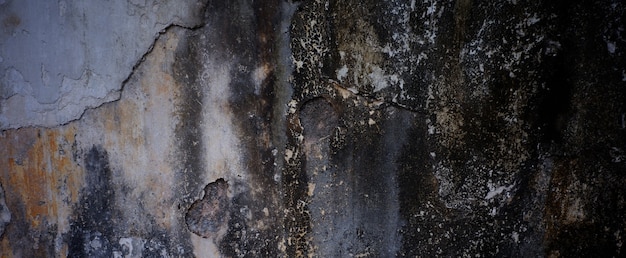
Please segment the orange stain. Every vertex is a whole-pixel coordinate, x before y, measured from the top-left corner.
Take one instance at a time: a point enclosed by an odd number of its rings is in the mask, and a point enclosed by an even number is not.
[[[59,220],[59,209],[70,209],[73,203],[77,201],[83,175],[82,169],[72,161],[71,145],[74,140],[74,127],[59,129],[22,129],[5,132],[5,136],[0,138],[0,145],[11,147],[4,148],[0,153],[0,168],[5,172],[0,175],[7,198],[7,204],[14,214],[20,206],[24,208],[24,218],[15,217],[12,219],[23,219],[30,224],[31,228],[38,228],[46,225],[41,223],[54,224]]]

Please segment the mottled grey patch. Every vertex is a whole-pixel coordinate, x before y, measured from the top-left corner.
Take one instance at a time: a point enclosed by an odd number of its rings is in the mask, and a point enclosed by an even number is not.
[[[191,232],[205,238],[215,237],[216,233],[225,225],[227,224],[229,215],[228,213],[229,199],[227,195],[227,191],[229,186],[225,180],[220,178],[214,182],[207,185],[204,190],[205,193],[203,198],[193,203],[186,214],[185,219],[187,226]]]

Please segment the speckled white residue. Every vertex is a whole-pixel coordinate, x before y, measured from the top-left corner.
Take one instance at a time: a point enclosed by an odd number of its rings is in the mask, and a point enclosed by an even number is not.
[[[506,191],[510,191],[515,185],[515,184],[507,186],[502,186],[494,187],[494,185],[490,182],[489,181],[487,186],[489,190],[489,191],[485,197],[484,196],[485,200],[489,200],[500,194],[501,194]]]
[[[385,75],[383,70],[379,67],[374,65],[372,67],[372,71],[369,75],[369,76],[374,87],[374,92],[377,92],[383,89],[388,87],[387,79]]]
[[[349,70],[346,65],[344,65],[338,70],[337,71],[337,79],[341,82],[343,82],[343,80],[347,75]]]
[[[357,89],[353,87],[348,87],[347,90],[353,94],[357,94],[359,93],[358,89]]]
[[[434,44],[436,40],[438,29],[437,23],[442,14],[444,9],[443,6],[439,8],[437,6],[437,1],[433,0],[431,1],[427,1],[428,4],[430,4],[427,8],[426,12],[423,14],[423,18],[429,17],[424,24],[426,28],[424,35],[425,37],[424,39],[430,44]]]
[[[435,126],[430,123],[430,122],[429,120],[428,129],[428,133],[431,135],[435,134],[436,129]]]
[[[304,62],[301,60],[297,60],[292,58],[293,64],[294,64],[297,71],[299,71],[303,68]]]
[[[285,161],[288,161],[292,159],[293,157],[294,152],[290,149],[286,149],[285,152]]]
[[[135,258],[143,257],[144,246],[147,241],[144,239],[132,237],[127,238],[120,238],[119,243],[123,250],[124,251],[118,252],[114,252],[114,257]]]
[[[189,234],[191,242],[194,247],[193,252],[195,257],[222,257],[219,250],[213,239],[203,238],[195,234]],[[170,257],[168,256],[160,256],[163,257]]]
[[[541,20],[537,15],[538,14],[533,14],[532,16],[528,16],[526,20],[526,25],[529,26],[533,25],[537,23]]]
[[[314,183],[310,183],[309,181],[308,185],[308,189],[307,194],[309,196],[313,196],[315,192],[316,184]]]
[[[519,233],[514,231],[513,233],[512,231],[511,237],[515,243],[519,243]]]
[[[296,100],[292,100],[288,103],[289,111],[287,111],[291,114],[295,113],[296,111],[297,106],[298,102]]]
[[[616,47],[615,42],[609,41],[607,39],[606,43],[608,52],[612,54],[614,54],[616,50]]]

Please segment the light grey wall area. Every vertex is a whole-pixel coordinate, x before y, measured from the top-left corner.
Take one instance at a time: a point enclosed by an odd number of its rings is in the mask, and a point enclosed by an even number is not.
[[[49,127],[66,123],[80,117],[85,110],[118,99],[124,82],[132,72],[134,67],[151,48],[155,40],[164,29],[172,25],[187,27],[200,26],[205,0],[164,1],[160,0],[120,0],[98,1],[65,0],[55,1],[25,0],[0,0],[0,129],[9,129],[27,126],[42,126]]]

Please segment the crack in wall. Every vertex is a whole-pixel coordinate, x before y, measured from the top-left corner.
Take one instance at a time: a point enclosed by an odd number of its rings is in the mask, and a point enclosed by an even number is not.
[[[101,103],[100,105],[93,107],[88,107],[82,112],[78,118],[70,120],[64,123],[58,125],[52,126],[29,126],[27,127],[40,128],[52,128],[60,126],[64,126],[79,120],[81,120],[84,115],[91,110],[95,110],[103,105],[108,103],[112,103],[116,102],[120,100],[126,85],[133,76],[138,68],[145,60],[147,56],[151,54],[156,43],[161,37],[163,35],[173,28],[179,28],[191,31],[199,30],[205,26],[205,24],[189,27],[176,24],[170,24],[165,28],[157,33],[158,34],[154,39],[146,52],[136,61],[128,75],[123,81],[120,88],[117,92],[119,93],[117,99],[107,102]],[[8,128],[3,130],[9,130]]]

